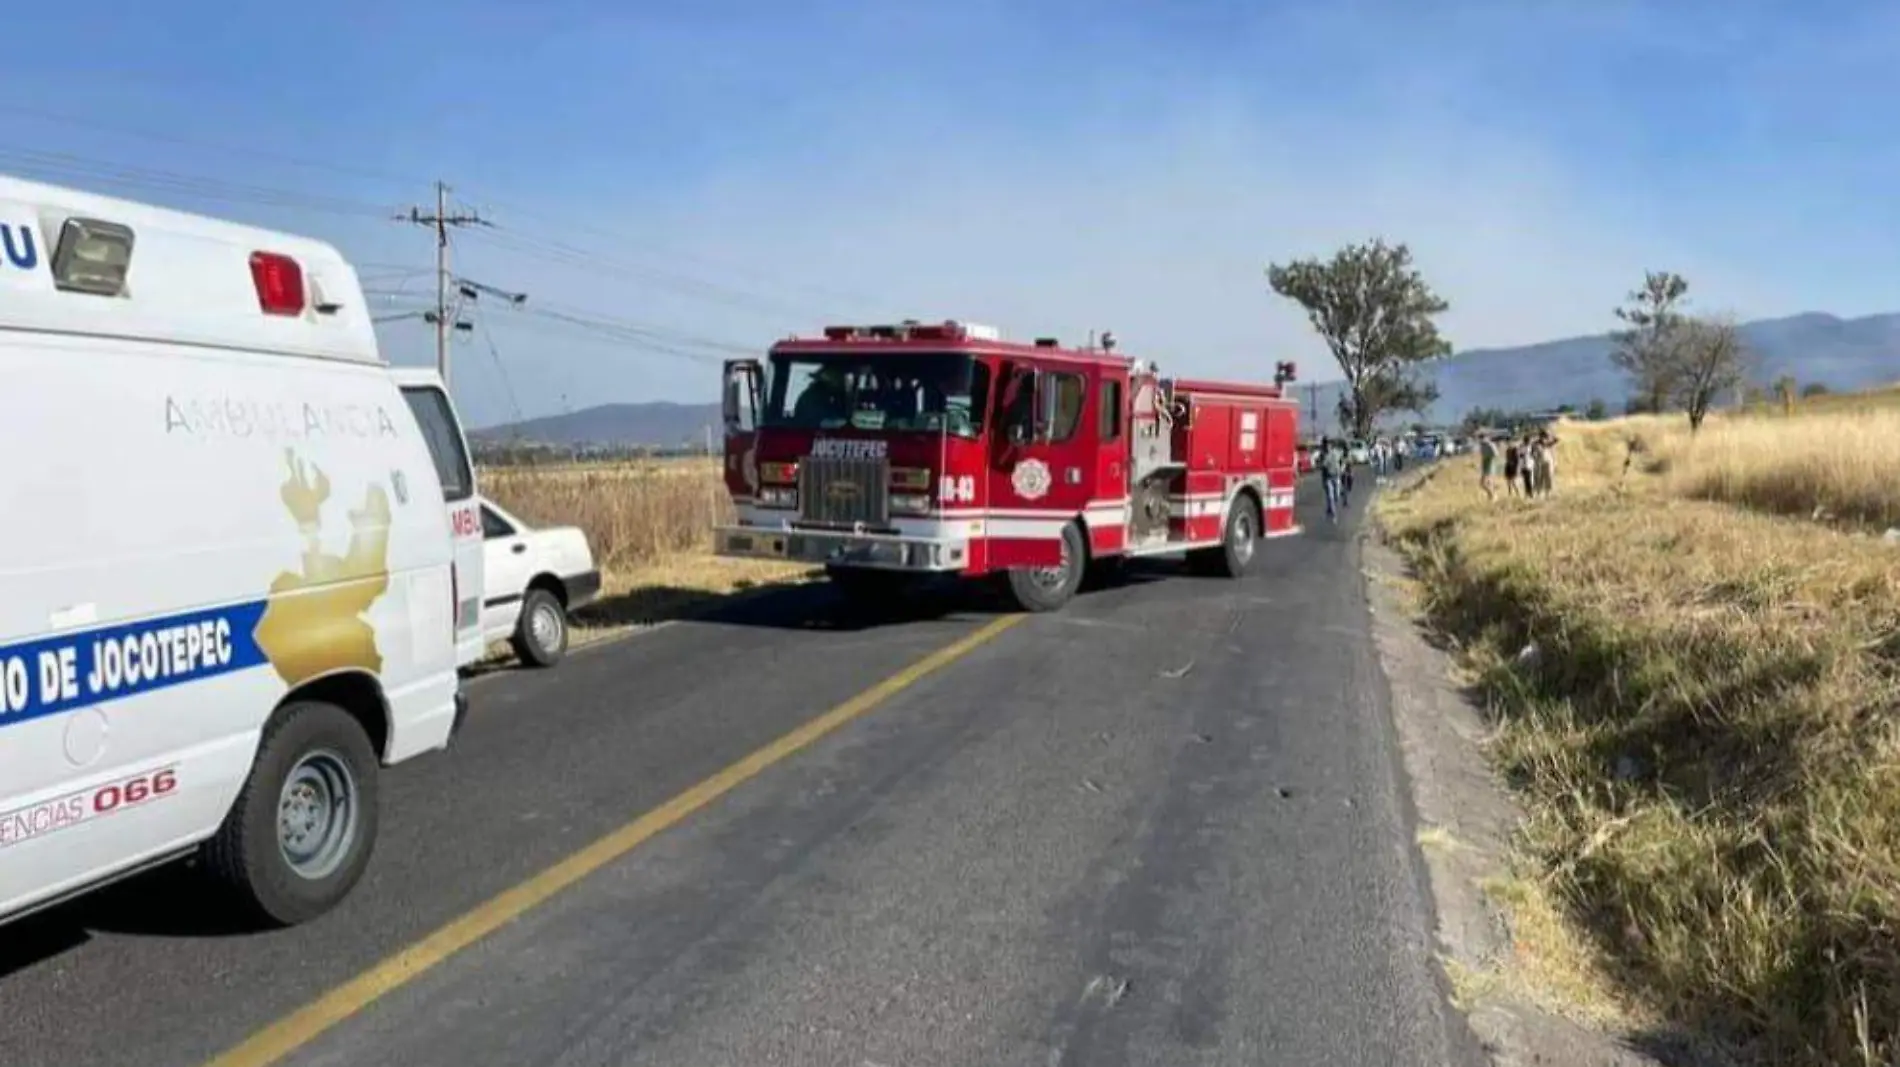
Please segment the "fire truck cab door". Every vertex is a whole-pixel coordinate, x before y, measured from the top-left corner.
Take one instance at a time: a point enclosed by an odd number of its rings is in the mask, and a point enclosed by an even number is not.
[[[1045,567],[1060,564],[1063,528],[1085,512],[1094,478],[1093,427],[1089,426],[1091,377],[1079,368],[1004,365],[987,476],[990,513],[985,523],[989,565],[996,568]]]
[[[756,441],[762,407],[763,367],[757,359],[725,361],[723,382],[724,480],[735,500],[749,501],[756,495],[759,483],[756,449]]]

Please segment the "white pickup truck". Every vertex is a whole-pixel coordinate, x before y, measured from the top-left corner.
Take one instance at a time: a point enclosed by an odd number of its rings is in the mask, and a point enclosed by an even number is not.
[[[584,532],[573,526],[533,528],[485,497],[480,502],[485,555],[483,627],[487,641],[509,640],[517,659],[528,666],[547,667],[557,663],[566,652],[569,638],[569,613],[595,600],[600,592],[601,579]]]

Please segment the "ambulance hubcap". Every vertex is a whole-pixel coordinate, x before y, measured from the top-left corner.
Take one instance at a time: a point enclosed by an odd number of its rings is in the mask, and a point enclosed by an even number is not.
[[[291,771],[280,794],[278,825],[279,850],[295,872],[306,879],[321,879],[336,871],[348,855],[356,835],[358,819],[357,789],[346,761],[334,752],[323,750],[307,754]]]

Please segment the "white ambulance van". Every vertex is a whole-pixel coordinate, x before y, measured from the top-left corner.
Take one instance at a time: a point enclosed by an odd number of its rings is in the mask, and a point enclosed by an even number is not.
[[[357,274],[333,247],[317,241],[0,176],[0,594],[0,922],[138,870],[193,853],[264,920],[287,925],[317,916],[343,898],[363,874],[378,831],[379,767],[447,746],[466,709],[457,674],[460,615],[479,643],[481,527],[472,519],[473,563],[458,569],[453,513],[478,508],[466,441],[442,383],[421,376],[403,389],[380,355]]]

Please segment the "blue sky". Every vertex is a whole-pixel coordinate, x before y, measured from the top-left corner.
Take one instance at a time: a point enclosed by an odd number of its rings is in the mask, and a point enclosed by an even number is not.
[[[456,394],[478,425],[608,401],[713,398],[719,347],[681,345],[678,336],[744,348],[837,320],[968,317],[1022,336],[1114,329],[1127,350],[1200,375],[1267,376],[1275,359],[1296,358],[1311,378],[1336,376],[1299,312],[1266,291],[1264,264],[1378,234],[1404,241],[1453,306],[1443,325],[1460,348],[1522,343],[1610,328],[1609,310],[1648,267],[1684,271],[1701,306],[1756,317],[1816,309],[1851,315],[1894,310],[1900,152],[1891,67],[1900,50],[1900,5],[1636,2],[1269,3],[1107,0],[641,4],[575,0],[332,2],[299,6],[117,0],[15,11],[0,89],[0,168],[325,237],[345,248],[380,292],[417,291],[432,251],[426,233],[381,217],[427,196],[438,175],[497,225],[457,243],[458,266],[473,278],[530,294],[529,305],[665,329],[673,353],[493,306],[455,351]],[[392,359],[427,359],[425,327],[400,321],[382,329]]]

